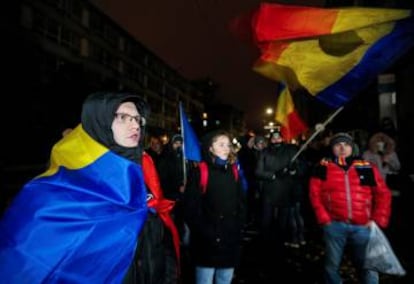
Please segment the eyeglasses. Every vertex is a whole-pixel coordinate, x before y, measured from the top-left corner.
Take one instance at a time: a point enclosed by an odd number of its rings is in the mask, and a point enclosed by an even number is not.
[[[144,126],[146,121],[145,122],[145,118],[140,116],[141,115],[134,116],[124,113],[116,113],[114,114],[116,118],[118,121],[124,124],[134,121],[140,125],[140,126]]]

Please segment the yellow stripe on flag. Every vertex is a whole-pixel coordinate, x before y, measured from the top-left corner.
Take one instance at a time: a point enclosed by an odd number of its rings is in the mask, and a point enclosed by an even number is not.
[[[285,87],[280,94],[278,100],[276,110],[276,118],[275,116],[276,121],[277,121],[283,125],[287,125],[288,123],[288,117],[290,113],[294,111],[294,108],[293,101],[291,97],[290,93],[287,87]]]
[[[281,125],[281,129],[282,135],[286,141],[289,141],[296,137],[300,134],[307,130],[307,126],[303,121],[296,109],[291,95],[289,90],[286,86],[280,93],[277,103],[276,110],[275,118]]]
[[[392,31],[395,23],[385,23],[372,27],[364,28],[354,32],[349,32],[339,36],[329,35],[319,39],[315,38],[307,40],[298,41],[294,41],[282,52],[278,58],[271,58],[272,49],[278,49],[280,43],[276,42],[272,43],[269,47],[269,51],[262,55],[262,58],[266,58],[266,61],[260,61],[252,68],[264,76],[277,81],[285,81],[292,89],[296,89],[299,85],[305,87],[312,95],[316,95],[328,86],[334,83],[346,74],[357,65],[371,45],[386,34]],[[339,53],[343,53],[342,56],[327,53],[335,49]]]
[[[53,146],[49,169],[44,173],[39,176],[50,176],[57,172],[59,167],[62,166],[68,169],[79,169],[89,165],[95,161],[109,150],[91,138],[83,129],[81,125],[79,125],[72,131]]]

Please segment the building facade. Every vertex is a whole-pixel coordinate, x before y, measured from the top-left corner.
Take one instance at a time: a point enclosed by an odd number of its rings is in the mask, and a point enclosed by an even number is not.
[[[18,29],[24,34],[26,39],[32,43],[38,51],[36,55],[39,65],[41,79],[38,88],[45,88],[49,84],[58,83],[53,78],[66,76],[68,83],[77,85],[79,96],[84,96],[93,91],[113,89],[135,91],[143,95],[151,107],[150,126],[171,129],[177,128],[178,112],[178,102],[181,101],[188,113],[202,113],[204,107],[201,101],[202,94],[192,86],[189,80],[185,79],[98,9],[86,0],[44,0],[40,1],[26,0],[21,3]],[[60,80],[60,87],[65,89],[65,83]],[[76,102],[83,101],[80,97]]]

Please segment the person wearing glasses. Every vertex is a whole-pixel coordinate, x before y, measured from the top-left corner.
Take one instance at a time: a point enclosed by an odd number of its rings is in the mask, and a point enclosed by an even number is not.
[[[141,145],[148,108],[145,102],[137,94],[120,92],[98,92],[88,96],[82,105],[81,123],[72,130],[65,133],[64,137],[53,146],[50,158],[49,167],[46,171],[25,184],[6,209],[0,220],[0,260],[0,272],[1,282],[8,283],[154,283],[140,281],[130,277],[139,276],[133,273],[136,269],[137,258],[147,261],[143,256],[144,237],[148,226],[152,224],[149,212],[168,211],[163,207],[162,198],[146,184],[157,183],[156,176],[151,176],[151,171]],[[155,279],[166,275],[165,263],[163,262],[150,271],[145,265],[139,275],[153,273]],[[164,238],[164,233],[160,226],[158,238]],[[154,251],[154,261],[166,257],[156,256]]]
[[[137,159],[141,161],[143,170],[144,180],[147,190],[146,199],[149,210],[146,222],[139,238],[137,250],[134,259],[126,277],[123,282],[125,284],[159,284],[178,283],[179,271],[179,262],[180,254],[179,249],[180,243],[178,231],[171,215],[175,202],[165,198],[160,183],[159,176],[152,158],[147,152],[140,150],[142,157]],[[120,133],[122,137],[133,143],[136,139],[140,140],[134,130],[144,128],[146,122],[145,117],[131,109],[127,105],[121,104],[114,115],[115,117],[112,127],[114,133]]]

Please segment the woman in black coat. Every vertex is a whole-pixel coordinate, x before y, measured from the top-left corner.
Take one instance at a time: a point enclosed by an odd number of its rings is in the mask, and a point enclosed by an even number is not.
[[[216,131],[207,136],[204,143],[204,171],[199,167],[190,178],[184,194],[184,209],[185,219],[190,228],[191,236],[190,243],[191,255],[196,267],[196,283],[231,283],[234,271],[240,259],[240,252],[241,238],[245,215],[245,198],[241,183],[233,164],[237,161],[233,154],[230,136],[226,131]],[[205,189],[201,184],[201,176],[207,174]]]

